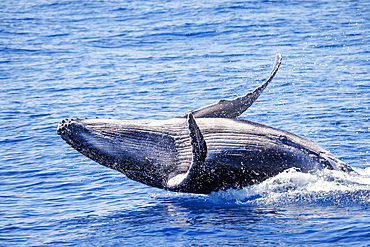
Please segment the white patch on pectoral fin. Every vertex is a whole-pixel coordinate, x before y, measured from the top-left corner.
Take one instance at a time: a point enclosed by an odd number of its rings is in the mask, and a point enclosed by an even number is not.
[[[189,129],[192,148],[192,155],[193,153],[192,161],[187,171],[182,173],[173,174],[177,172],[173,172],[169,174],[165,186],[169,189],[177,190],[175,189],[178,188],[181,190],[181,186],[184,186],[192,177],[194,173],[200,165],[204,163],[207,153],[207,148],[206,143],[200,130],[192,114],[189,112],[188,117]]]
[[[187,179],[191,168],[189,168],[188,172],[176,175],[168,180],[166,186],[167,188],[172,189],[173,189],[179,186],[180,185],[184,184],[188,179]]]

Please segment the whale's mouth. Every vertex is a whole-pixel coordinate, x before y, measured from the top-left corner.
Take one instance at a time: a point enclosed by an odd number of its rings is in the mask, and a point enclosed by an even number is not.
[[[60,122],[57,129],[57,133],[70,145],[79,152],[102,165],[119,171],[125,174],[131,179],[157,187],[163,188],[163,187],[174,190],[179,186],[185,182],[190,174],[189,170],[194,162],[193,157],[191,137],[189,133],[188,124],[188,120],[179,118],[165,121],[157,121],[137,120],[132,121],[105,119],[65,119]],[[173,127],[163,128],[163,124],[170,126],[176,125]]]
[[[100,162],[96,159],[98,152],[100,156],[103,150],[97,147],[100,146],[98,138],[92,131],[83,124],[81,119],[66,119],[61,121],[58,125],[57,132],[61,137],[64,140],[75,149],[86,156],[94,160]]]
[[[109,133],[110,129],[117,130],[119,127],[112,127],[109,121],[102,119],[64,119],[58,125],[57,132],[61,137],[64,140],[77,151],[96,162],[107,167],[111,168],[126,174],[136,173],[140,172],[147,163],[146,161],[139,158],[135,158],[125,147],[129,148],[132,140],[130,140],[124,137],[128,135],[123,131],[115,133]],[[137,144],[141,141],[137,140]]]
[[[99,137],[90,129],[85,126],[81,119],[64,119],[59,123],[57,128],[57,132],[61,137],[65,141],[76,150],[91,159],[103,165],[110,167],[114,166],[113,163],[116,162],[113,158],[114,157],[108,158],[109,155],[106,151],[110,149],[108,141],[104,146],[104,140],[99,139]]]

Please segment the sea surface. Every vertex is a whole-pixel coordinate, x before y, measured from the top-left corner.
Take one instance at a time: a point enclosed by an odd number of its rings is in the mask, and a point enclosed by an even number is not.
[[[95,0],[2,0],[0,7],[0,246],[370,246],[370,4],[369,0],[349,1],[298,1],[154,0],[143,1],[137,0],[113,1]],[[290,170],[259,184],[240,190],[230,190],[204,195],[168,192],[131,181],[123,174],[99,165],[71,148],[56,133],[58,122],[66,118],[160,119],[178,116],[225,98],[240,96],[257,87],[270,73],[277,53],[283,56],[282,64],[276,76],[262,95],[241,118],[288,131],[314,141],[354,168],[357,173],[350,174],[326,170],[310,174]]]

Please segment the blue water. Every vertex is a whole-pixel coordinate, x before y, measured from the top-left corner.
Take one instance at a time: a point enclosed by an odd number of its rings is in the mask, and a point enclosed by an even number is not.
[[[191,1],[167,0],[133,1],[2,0],[0,7],[0,246],[210,246],[218,245],[231,246],[370,246],[370,241],[370,61],[370,5],[367,0],[355,1]],[[289,131],[314,141],[353,167],[359,174],[328,171],[306,174],[290,170],[260,184],[240,190],[232,190],[205,195],[195,195],[169,192],[146,186],[130,180],[120,173],[101,166],[86,158],[66,144],[56,133],[57,124],[63,118],[94,117],[122,119],[169,118],[215,102],[220,99],[242,95],[257,86],[270,72],[277,52],[283,54],[283,62],[275,78],[259,99],[241,118]]]

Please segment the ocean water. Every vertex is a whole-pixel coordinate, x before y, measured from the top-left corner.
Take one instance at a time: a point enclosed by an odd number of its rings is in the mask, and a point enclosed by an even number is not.
[[[231,1],[219,0],[191,1],[167,0],[132,1],[2,0],[0,8],[0,246],[303,246],[370,246],[370,61],[370,5],[368,1]],[[64,118],[93,117],[121,119],[170,118],[226,98],[232,98],[250,91],[268,76],[277,53],[283,54],[282,65],[272,83],[249,110],[241,118],[289,131],[314,141],[354,168],[358,174],[347,174],[335,171],[322,171],[311,174],[304,174],[292,169],[262,183],[240,190],[230,190],[204,195],[167,192],[132,181],[120,173],[101,166],[75,151],[56,134],[57,123]]]

